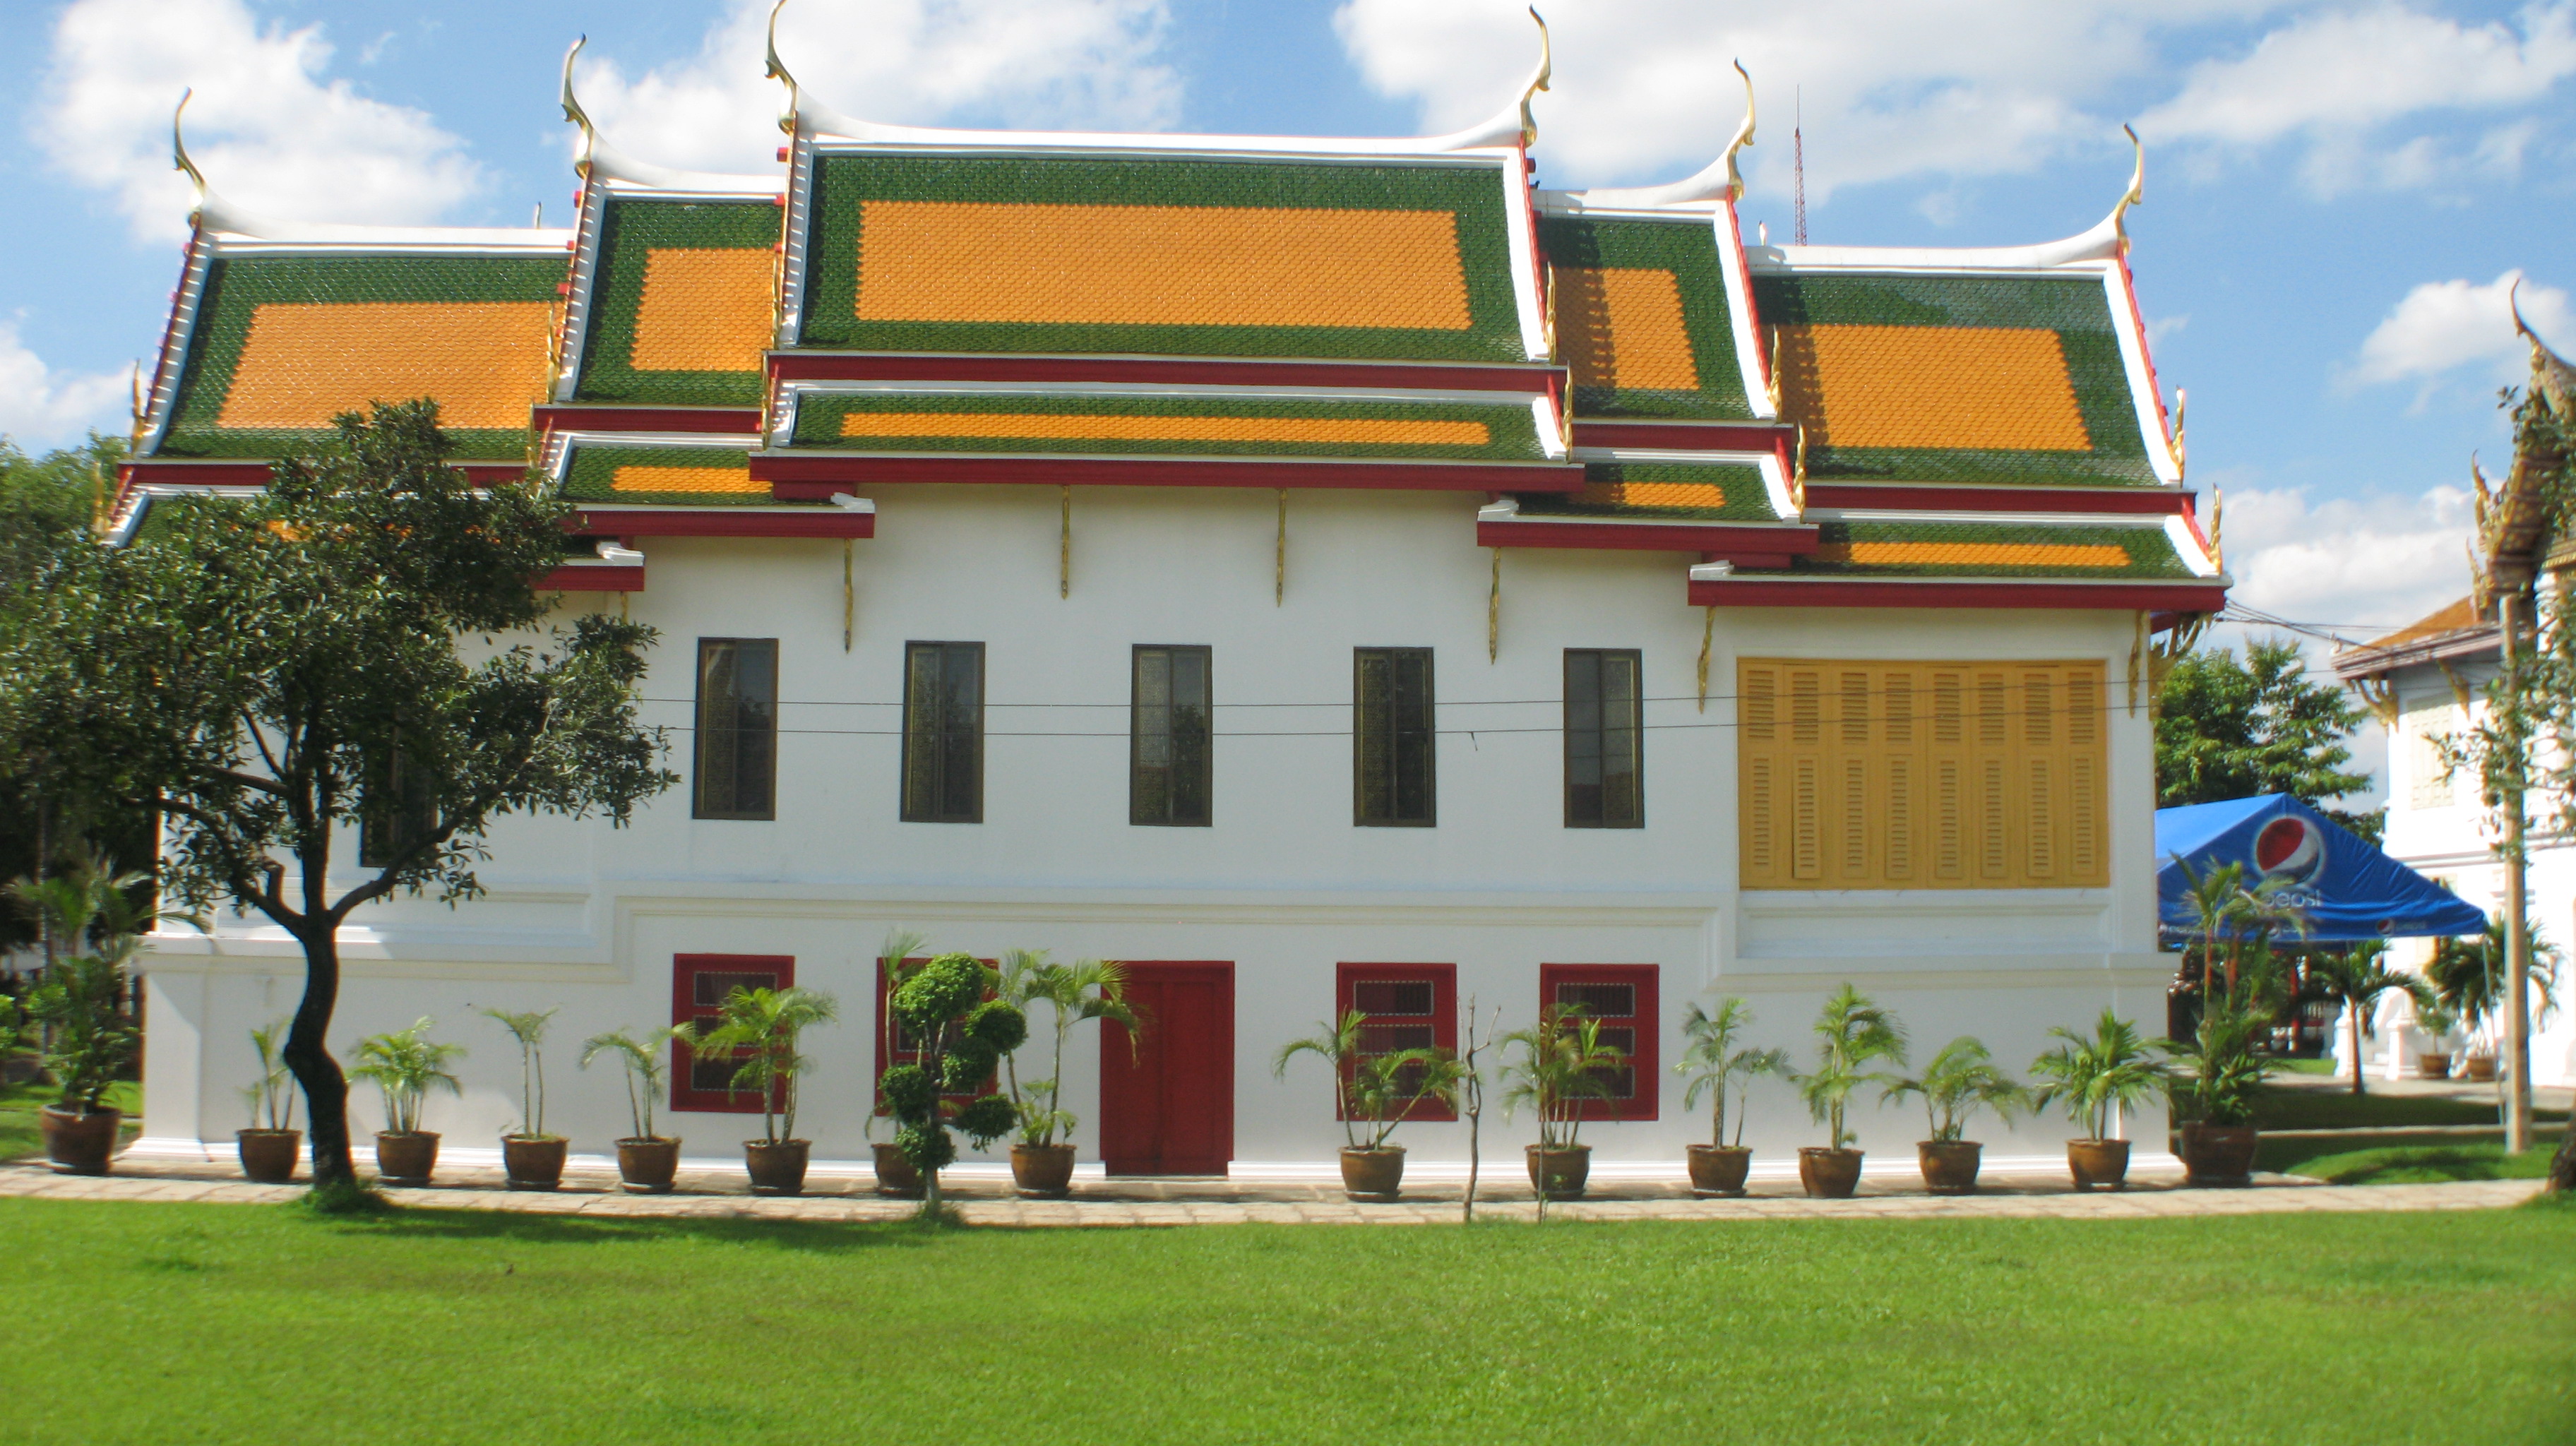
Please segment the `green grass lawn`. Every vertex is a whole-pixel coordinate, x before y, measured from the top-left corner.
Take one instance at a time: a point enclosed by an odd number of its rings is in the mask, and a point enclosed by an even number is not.
[[[2540,1179],[2559,1145],[2556,1134],[2541,1135],[2531,1150],[2508,1155],[2501,1140],[2388,1133],[2370,1136],[2364,1149],[2354,1142],[2329,1140],[2263,1140],[2258,1145],[2257,1168],[2302,1175],[2341,1184],[2406,1184],[2461,1180]]]
[[[536,1442],[1443,1442],[1528,1441],[2352,1442],[2441,1439],[2467,1421],[2484,1444],[2576,1440],[2576,1209],[2129,1221],[1841,1221],[941,1232],[780,1223],[574,1220],[420,1210],[380,1220],[319,1220],[290,1208],[0,1200],[0,1258],[10,1262],[9,1356],[21,1365],[0,1397],[0,1433],[15,1441]]]
[[[41,1154],[43,1147],[38,1111],[59,1098],[53,1086],[32,1082],[15,1086],[0,1087],[0,1161]],[[121,1129],[121,1137],[129,1141],[139,1135],[141,1105],[139,1084],[123,1080],[111,1087],[105,1103],[126,1111],[128,1117]]]
[[[2264,1087],[2258,1100],[2255,1123],[2262,1129],[2400,1128],[2429,1125],[2493,1125],[2500,1122],[2493,1100],[2474,1101],[2437,1097],[2405,1096],[2371,1093],[2355,1098],[2347,1089],[2288,1088],[2274,1085]],[[2564,1119],[2564,1111],[2541,1110],[2534,1117],[2543,1120]]]

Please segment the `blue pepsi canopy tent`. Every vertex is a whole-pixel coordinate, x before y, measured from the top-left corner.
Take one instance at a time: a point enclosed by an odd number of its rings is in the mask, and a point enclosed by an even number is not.
[[[2187,877],[2179,857],[2197,874],[2230,862],[2242,864],[2249,889],[2272,877],[2287,880],[2277,896],[2304,909],[2312,942],[2336,942],[2393,937],[2474,935],[2486,928],[2486,915],[2288,794],[2274,795],[2157,810],[2156,821],[2160,923],[2170,931],[2195,927],[2196,917],[2186,899]]]

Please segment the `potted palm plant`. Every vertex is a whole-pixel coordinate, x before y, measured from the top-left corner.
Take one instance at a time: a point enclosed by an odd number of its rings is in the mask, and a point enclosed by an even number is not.
[[[249,1033],[259,1060],[259,1078],[241,1091],[252,1110],[253,1127],[237,1130],[237,1149],[245,1176],[255,1182],[279,1184],[293,1181],[302,1135],[293,1125],[296,1086],[279,1050],[290,1021],[281,1019]]]
[[[1973,1037],[1961,1036],[1942,1048],[1930,1061],[1919,1078],[1897,1080],[1886,1087],[1885,1102],[1918,1094],[1925,1104],[1931,1137],[1918,1144],[1920,1168],[1928,1190],[1935,1194],[1973,1194],[1981,1160],[1981,1143],[1964,1139],[1965,1128],[1978,1109],[1991,1107],[2006,1121],[2028,1098],[2020,1085],[1994,1067],[1989,1049]]]
[[[1850,1147],[1857,1136],[1847,1128],[1847,1108],[1852,1094],[1865,1083],[1891,1084],[1894,1078],[1866,1067],[1881,1060],[1903,1066],[1907,1041],[1894,1013],[1876,1005],[1847,982],[1825,1005],[1812,1029],[1819,1039],[1817,1069],[1793,1077],[1816,1122],[1828,1126],[1829,1144],[1800,1148],[1800,1179],[1808,1196],[1818,1198],[1847,1198],[1856,1191],[1863,1165],[1863,1152]]]
[[[1447,1051],[1418,1047],[1371,1055],[1363,1050],[1366,1015],[1354,1009],[1308,1038],[1284,1045],[1274,1060],[1274,1075],[1282,1079],[1292,1058],[1310,1052],[1325,1061],[1334,1073],[1336,1112],[1346,1132],[1339,1160],[1347,1198],[1361,1203],[1391,1203],[1399,1199],[1405,1156],[1403,1147],[1388,1143],[1393,1132],[1426,1098],[1454,1108],[1461,1067]]]
[[[2188,1184],[2200,1187],[2241,1187],[2248,1184],[2259,1139],[2253,1119],[2257,1093],[2275,1063],[2261,1048],[2273,1019],[2268,1011],[2225,993],[2208,994],[2193,1038],[2164,1045],[2177,1068],[2168,1076],[2169,1094],[2183,1122],[2179,1131]]]
[[[2320,951],[2307,960],[2307,979],[2322,995],[2344,1005],[2353,1073],[2352,1091],[2356,1096],[2366,1092],[2365,1039],[2375,1034],[2375,1015],[2382,997],[2392,993],[2404,994],[2413,1004],[2418,1017],[2436,1002],[2432,990],[2420,977],[2388,968],[2386,940],[2365,940],[2352,943],[2342,950]]]
[[[1068,966],[1050,962],[1043,951],[1014,951],[1004,957],[999,996],[1024,1013],[1039,1001],[1052,1008],[1053,1063],[1048,1078],[1023,1082],[1016,1077],[1016,1049],[1004,1057],[1008,1088],[1020,1134],[1010,1153],[1016,1192],[1028,1198],[1061,1199],[1068,1194],[1076,1153],[1070,1137],[1079,1120],[1061,1105],[1065,1044],[1075,1025],[1088,1020],[1113,1020],[1126,1027],[1133,1049],[1143,1028],[1139,1013],[1125,998],[1125,969],[1116,961],[1084,959]]]
[[[1694,1194],[1702,1197],[1743,1196],[1751,1151],[1741,1145],[1745,1111],[1739,1107],[1732,1143],[1726,1134],[1730,1092],[1739,1097],[1754,1075],[1787,1073],[1786,1051],[1737,1048],[1737,1037],[1755,1021],[1744,999],[1732,997],[1723,1000],[1713,1016],[1691,1004],[1684,1025],[1687,1047],[1673,1071],[1686,1079],[1685,1108],[1695,1107],[1703,1093],[1711,1097],[1711,1142],[1687,1146],[1687,1167]]]
[[[487,1009],[480,1012],[504,1026],[518,1046],[522,1057],[522,1102],[521,1129],[502,1136],[506,1183],[508,1189],[550,1191],[559,1188],[567,1151],[567,1140],[545,1130],[546,1088],[543,1075],[542,1043],[555,1010],[521,1012]]]
[[[648,1031],[640,1039],[629,1026],[586,1039],[578,1065],[585,1069],[602,1054],[614,1055],[621,1063],[629,1097],[633,1134],[615,1142],[622,1187],[630,1193],[663,1194],[673,1189],[681,1139],[660,1137],[654,1132],[652,1106],[665,1095],[665,1049],[674,1043],[692,1046],[696,1043],[694,1027],[684,1024]]]
[[[88,1175],[108,1174],[122,1121],[122,1112],[103,1103],[104,1095],[135,1055],[140,1037],[134,1022],[120,1011],[125,975],[114,959],[92,955],[60,955],[46,968],[28,997],[27,1014],[44,1030],[43,1062],[59,1088],[58,1099],[40,1110],[40,1127],[51,1165],[58,1173]]]
[[[420,1130],[423,1106],[431,1089],[442,1089],[452,1095],[461,1093],[460,1083],[447,1066],[466,1052],[462,1045],[431,1042],[427,1036],[435,1021],[425,1016],[404,1030],[362,1038],[356,1046],[351,1077],[376,1083],[383,1099],[387,1127],[375,1135],[375,1150],[381,1184],[425,1189],[433,1176],[441,1135]]]
[[[2090,1039],[2060,1025],[2050,1032],[2064,1043],[2034,1059],[2031,1072],[2047,1081],[2033,1096],[2034,1109],[2058,1103],[2085,1134],[2066,1143],[2070,1172],[2077,1189],[2122,1188],[2129,1157],[2130,1142],[2116,1135],[2117,1113],[2155,1089],[2162,1079],[2153,1048],[2132,1025],[2106,1006]]]
[[[814,1063],[798,1052],[802,1032],[837,1019],[837,1002],[828,994],[801,988],[770,989],[736,986],[720,1004],[714,1028],[702,1031],[691,1048],[698,1057],[731,1055],[737,1066],[727,1085],[731,1092],[757,1091],[761,1102],[763,1137],[744,1142],[747,1172],[754,1194],[800,1195],[809,1160],[810,1142],[793,1136],[799,1079]]]
[[[2420,1077],[2435,1080],[2448,1079],[2452,1068],[2452,1054],[2449,1042],[2459,1023],[2457,1013],[2437,999],[2428,1004],[2419,1004],[2416,1011],[2416,1029],[2425,1036],[2428,1047],[2418,1050],[2417,1069]]]
[[[1608,1074],[1627,1065],[1626,1052],[1600,1042],[1600,1024],[1577,1006],[1543,1006],[1537,1025],[1502,1036],[1498,1042],[1520,1052],[1504,1064],[1506,1119],[1522,1104],[1529,1104],[1537,1116],[1540,1140],[1524,1149],[1531,1183],[1543,1201],[1581,1199],[1587,1187],[1590,1147],[1579,1142],[1583,1101],[1609,1097]]]

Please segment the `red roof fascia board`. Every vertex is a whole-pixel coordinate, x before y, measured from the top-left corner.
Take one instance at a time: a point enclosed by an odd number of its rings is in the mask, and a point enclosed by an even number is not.
[[[1111,382],[1492,392],[1547,393],[1563,368],[1200,358],[973,356],[915,354],[774,352],[768,356],[771,381],[832,380],[1048,382]]]
[[[1905,511],[1966,511],[2190,515],[2192,494],[2175,489],[1985,487],[1861,484],[1817,481],[1810,478],[1804,493],[1810,507],[1878,509]]]
[[[534,409],[534,424],[539,431],[690,433],[749,435],[759,432],[761,414],[757,408],[694,408],[540,405]]]
[[[1735,577],[1721,582],[1692,582],[1687,586],[1690,606],[1785,607],[1957,608],[2217,612],[2225,605],[2226,587],[2216,583],[2000,583],[1969,579],[1910,582]]]
[[[1782,425],[1756,423],[1619,422],[1578,419],[1573,427],[1576,447],[1775,452],[1784,442],[1794,450],[1794,429]]]
[[[1552,519],[1478,522],[1477,545],[1483,547],[1646,550],[1701,553],[1703,561],[1728,560],[1750,567],[1756,557],[1779,559],[1773,565],[1785,567],[1792,556],[1810,554],[1817,548],[1817,529],[1685,523],[1590,522]]]
[[[773,496],[780,501],[820,501],[852,485],[900,483],[976,483],[1060,485],[1230,487],[1572,493],[1582,486],[1583,470],[1575,465],[1432,464],[1140,456],[1119,458],[1051,457],[786,455],[754,453],[750,460],[751,477],[771,483]]]
[[[639,592],[645,589],[645,567],[641,565],[568,564],[557,568],[540,578],[536,585],[538,591],[576,591]]]
[[[715,537],[804,537],[866,539],[875,535],[876,514],[849,511],[837,507],[807,515],[721,509],[620,510],[579,508],[567,525],[567,531],[589,535]]]

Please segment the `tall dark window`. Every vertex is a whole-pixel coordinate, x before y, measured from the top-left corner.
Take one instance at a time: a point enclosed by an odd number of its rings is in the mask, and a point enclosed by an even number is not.
[[[774,818],[775,752],[777,724],[777,641],[773,639],[703,639],[699,640],[694,818],[766,820]]]
[[[1137,646],[1133,651],[1131,753],[1131,824],[1205,826],[1211,823],[1211,756],[1210,649],[1202,646]]]
[[[915,642],[907,644],[902,819],[915,822],[980,823],[984,645],[979,643]]]
[[[1637,651],[1568,649],[1564,656],[1565,825],[1569,827],[1642,827],[1642,740],[1640,655]]]
[[[1355,649],[1355,823],[1362,826],[1431,826],[1435,822],[1435,746],[1432,650],[1428,649],[1365,648]]]
[[[437,828],[437,796],[427,769],[406,763],[399,743],[389,748],[373,779],[361,818],[359,865],[363,868],[384,868]]]

